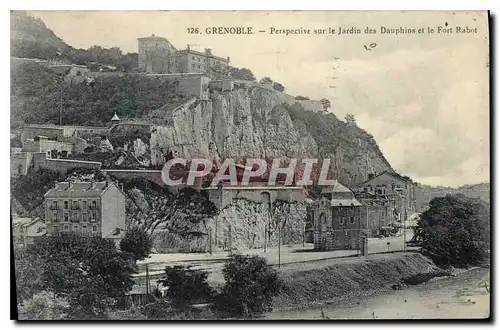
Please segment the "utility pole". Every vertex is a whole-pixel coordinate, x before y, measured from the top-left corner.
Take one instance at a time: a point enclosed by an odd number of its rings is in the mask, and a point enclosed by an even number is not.
[[[278,226],[278,268],[280,268],[281,262],[281,220]]]
[[[62,126],[63,107],[63,89],[61,86],[60,97],[60,126]]]
[[[146,297],[149,298],[149,273],[148,264],[146,264]]]

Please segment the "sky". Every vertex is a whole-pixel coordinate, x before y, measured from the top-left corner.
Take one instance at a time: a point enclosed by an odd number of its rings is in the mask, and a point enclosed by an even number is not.
[[[231,66],[250,68],[258,79],[268,76],[284,85],[287,93],[318,99],[325,97],[331,100],[333,113],[341,120],[347,113],[354,114],[358,125],[373,135],[384,155],[396,171],[424,184],[456,187],[466,184],[489,182],[489,46],[487,12],[335,12],[331,11],[261,12],[228,11],[224,12],[118,11],[92,11],[86,12],[44,11],[30,13],[44,21],[46,25],[67,43],[78,48],[87,48],[93,45],[108,47],[119,47],[125,52],[137,52],[137,38],[153,34],[167,38],[178,49],[184,49],[188,43],[194,49],[211,48],[215,56],[230,57]],[[377,34],[309,35],[270,35],[270,29],[333,29],[338,32],[339,27],[361,29],[370,28],[376,30]],[[204,32],[206,27],[252,27],[253,31],[267,30],[250,35],[209,35]],[[423,28],[426,34],[381,34],[382,28]],[[456,33],[456,26],[477,29],[477,33]],[[189,27],[200,28],[202,35],[188,34]],[[438,33],[437,27],[452,29],[453,33]],[[434,29],[434,33],[429,33],[429,27]]]

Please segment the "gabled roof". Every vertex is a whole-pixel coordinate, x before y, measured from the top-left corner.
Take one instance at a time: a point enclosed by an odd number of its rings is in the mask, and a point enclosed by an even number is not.
[[[326,194],[338,192],[345,192],[352,193],[352,191],[348,188],[344,186],[337,181],[336,180],[334,184],[323,188],[321,192],[321,194]]]
[[[361,206],[361,203],[358,201],[356,199],[353,192],[348,188],[344,186],[337,181],[333,185],[323,188],[321,193],[322,195],[327,194],[332,194],[331,201],[330,199],[331,206],[337,207],[344,206]]]
[[[383,171],[377,175],[359,184],[360,185],[366,184],[367,183],[379,177],[384,174],[387,174],[401,181],[408,182],[412,182],[412,180],[408,178],[408,179],[396,173],[394,173],[387,171]]]
[[[65,197],[69,198],[88,197],[97,197],[101,196],[104,191],[114,183],[108,183],[106,181],[102,182],[70,182],[62,182],[56,183],[55,187],[50,189],[45,195],[45,197]]]

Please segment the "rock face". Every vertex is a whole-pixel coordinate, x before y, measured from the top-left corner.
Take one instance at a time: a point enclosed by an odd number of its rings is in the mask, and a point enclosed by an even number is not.
[[[269,213],[267,209],[261,204],[242,199],[234,201],[232,205],[225,209],[207,222],[207,230],[211,232],[213,243],[212,249],[219,250],[261,248],[265,245],[270,246],[278,246],[278,225],[281,225],[281,245],[302,243],[305,223],[305,205],[297,203],[290,204],[276,205],[274,210]],[[268,234],[266,238],[266,230]]]
[[[299,157],[307,155],[317,157],[319,153],[318,142],[303,123],[293,121],[283,104],[290,105],[297,102],[285,94],[263,88],[254,87],[250,89],[236,89],[230,92],[220,93],[212,93],[209,100],[199,100],[185,107],[179,107],[172,115],[172,124],[167,126],[154,126],[151,130],[149,144],[152,165],[162,165],[165,161],[165,156],[171,151],[173,155],[190,158],[199,157],[219,158],[234,157],[261,157],[265,155],[269,157]],[[352,183],[366,180],[369,173],[378,173],[386,170],[393,171],[383,156],[375,142],[367,133],[356,127],[344,127],[345,123],[338,121],[344,131],[339,131],[336,147],[327,152],[322,152],[320,156],[332,158],[331,167],[339,180],[348,185]],[[355,133],[343,137],[345,130]]]
[[[211,101],[198,101],[188,108],[182,108],[173,113],[173,125],[155,127],[151,135],[150,144],[152,156],[152,163],[157,164],[162,161],[162,156],[171,150],[176,154],[191,157],[209,156],[234,157],[238,156],[253,157],[259,157],[263,155],[296,156],[307,154],[313,154],[317,148],[315,141],[305,130],[296,128],[287,113],[276,109],[282,102],[278,93],[264,89],[255,88],[251,90],[238,89],[228,93],[211,95]]]

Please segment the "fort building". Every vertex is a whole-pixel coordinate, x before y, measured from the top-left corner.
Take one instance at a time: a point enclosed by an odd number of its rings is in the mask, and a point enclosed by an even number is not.
[[[153,35],[146,37],[138,38],[138,66],[139,70],[149,73],[202,73],[209,72],[212,68],[216,69],[228,66],[230,59],[214,55],[211,49],[208,48],[203,52],[192,50],[189,44],[186,49],[181,50],[177,50],[173,44],[165,38]]]

